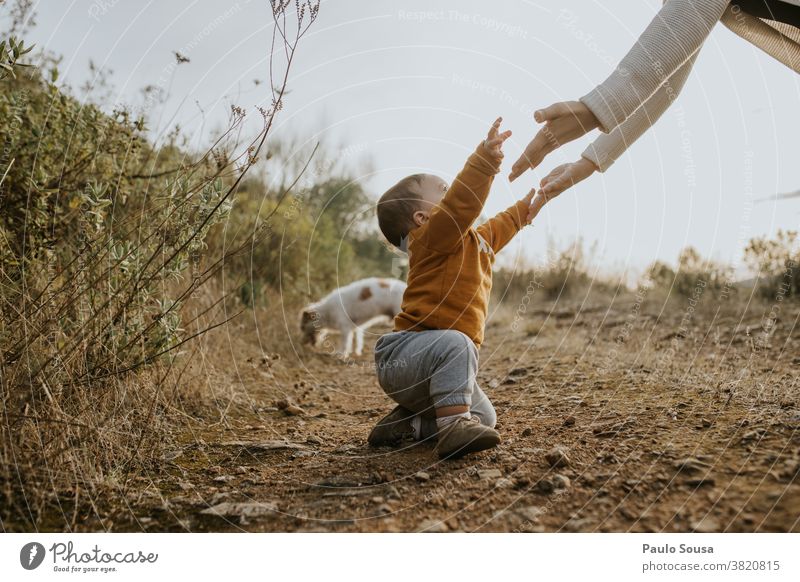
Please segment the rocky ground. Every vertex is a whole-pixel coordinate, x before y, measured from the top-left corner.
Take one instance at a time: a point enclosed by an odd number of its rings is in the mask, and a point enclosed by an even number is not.
[[[429,442],[398,449],[370,449],[365,440],[372,425],[393,407],[375,383],[370,341],[365,355],[345,362],[307,350],[293,359],[263,352],[256,343],[232,352],[235,366],[207,374],[218,387],[222,417],[198,421],[152,476],[141,477],[122,504],[115,504],[101,523],[106,529],[134,531],[522,531],[526,532],[659,531],[746,532],[757,531],[800,532],[800,410],[798,309],[786,306],[775,326],[764,325],[769,308],[723,317],[714,311],[701,315],[689,309],[649,310],[631,298],[610,305],[539,311],[493,318],[481,354],[480,382],[496,406],[503,443],[496,449],[453,461],[438,461]]]

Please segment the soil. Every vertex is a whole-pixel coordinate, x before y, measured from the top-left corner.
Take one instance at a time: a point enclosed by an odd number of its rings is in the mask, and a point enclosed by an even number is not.
[[[502,442],[498,448],[455,460],[439,461],[431,443],[413,443],[397,449],[368,447],[365,439],[371,427],[394,406],[377,385],[370,352],[376,336],[389,329],[373,328],[363,356],[345,361],[306,349],[293,359],[262,352],[255,343],[237,351],[226,381],[244,391],[216,422],[204,421],[181,437],[182,447],[168,452],[158,473],[142,478],[121,508],[117,506],[103,521],[105,529],[136,531],[305,531],[346,532],[467,531],[584,532],[603,531],[800,532],[800,339],[796,327],[799,309],[787,305],[775,326],[765,325],[768,310],[728,316],[695,313],[687,300],[668,312],[646,312],[633,297],[609,306],[534,311],[494,318],[481,351],[479,381],[496,406]]]

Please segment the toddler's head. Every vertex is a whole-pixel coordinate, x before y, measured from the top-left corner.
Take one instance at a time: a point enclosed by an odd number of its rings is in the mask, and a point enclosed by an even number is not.
[[[436,176],[428,174],[414,174],[401,180],[387,191],[379,200],[377,208],[377,214],[379,226],[386,239],[399,249],[403,241],[411,231],[426,223],[433,207],[439,203],[447,190],[448,186],[444,180]]]

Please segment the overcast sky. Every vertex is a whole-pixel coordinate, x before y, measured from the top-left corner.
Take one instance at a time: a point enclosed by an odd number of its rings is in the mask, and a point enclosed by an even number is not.
[[[577,99],[604,79],[649,22],[660,5],[660,0],[591,2],[586,0],[540,1],[327,0],[299,52],[278,130],[310,142],[321,138],[345,148],[345,162],[357,167],[362,159],[370,158],[373,170],[358,177],[375,198],[405,174],[423,171],[451,179],[498,114],[515,134],[506,146],[506,162],[485,210],[488,215],[509,205],[557,164],[576,159],[591,137],[559,149],[536,171],[510,185],[506,178],[510,165],[537,129],[531,111],[557,100]],[[799,226],[800,199],[754,204],[754,200],[800,189],[800,77],[719,25],[712,33],[683,92],[671,110],[610,169],[573,188],[550,204],[504,259],[511,262],[521,253],[534,260],[543,258],[548,234],[564,244],[578,236],[598,246],[598,260],[607,267],[640,269],[655,258],[673,262],[681,248],[689,244],[718,259],[738,262],[746,238]],[[112,71],[113,100],[142,104],[140,89],[148,84],[169,88],[173,98],[161,108],[150,111],[152,125],[163,130],[178,121],[186,131],[206,134],[225,119],[231,101],[247,108],[266,103],[265,85],[254,86],[253,79],[265,80],[271,21],[267,0],[224,2],[208,0],[182,1],[49,0],[37,2],[38,24],[27,39],[64,56],[62,81],[77,87],[88,79],[88,59]],[[174,49],[192,60],[173,72]],[[200,133],[200,107],[207,121]]]

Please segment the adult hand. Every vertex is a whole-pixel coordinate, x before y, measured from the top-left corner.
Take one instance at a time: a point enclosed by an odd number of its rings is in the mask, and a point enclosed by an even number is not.
[[[534,195],[535,190],[531,190],[530,195],[526,198],[529,203],[528,213],[525,224],[530,224],[548,200],[548,198],[540,191]]]
[[[593,162],[587,159],[582,157],[578,161],[570,163],[563,164],[555,168],[546,176],[541,180],[540,187],[540,193],[548,200],[552,199],[560,194],[565,190],[585,179],[593,173],[599,170]]]
[[[570,101],[557,103],[534,113],[534,119],[539,123],[546,124],[539,131],[513,166],[509,178],[512,181],[529,169],[535,168],[550,153],[562,145],[577,138],[598,127],[599,123],[593,113],[580,101]]]

